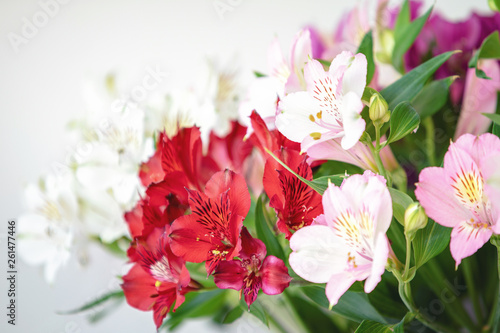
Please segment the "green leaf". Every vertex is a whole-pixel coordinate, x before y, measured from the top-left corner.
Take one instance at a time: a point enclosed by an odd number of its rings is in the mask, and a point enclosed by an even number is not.
[[[93,301],[89,302],[78,308],[73,310],[58,312],[58,314],[68,315],[73,314],[75,314],[89,310],[95,307],[100,305],[109,300],[118,299],[123,298],[124,296],[123,290],[118,290],[106,294]]]
[[[482,113],[482,115],[483,115],[490,119],[495,123],[500,125],[500,114],[496,114]]]
[[[331,66],[331,61],[329,61],[321,59],[315,59],[318,61],[324,66],[327,68],[329,68],[330,64]]]
[[[407,208],[413,201],[411,197],[404,193],[398,190],[393,188],[389,188],[389,190],[392,200],[393,214],[397,221],[402,225],[404,225],[404,215]]]
[[[492,130],[492,134],[493,134],[500,138],[500,125],[496,123],[493,123]]]
[[[265,217],[263,209],[263,193],[257,201],[255,213],[255,225],[258,238],[263,241],[266,246],[268,255],[273,255],[285,261],[285,256],[282,248],[273,232],[269,227],[268,223]]]
[[[370,303],[366,294],[347,291],[340,299],[338,303],[332,309],[332,311],[349,319],[356,322],[360,322],[366,319],[368,319],[380,322],[385,322],[384,318]],[[306,286],[301,288],[305,295],[315,302],[323,307],[328,308],[329,304],[325,294],[325,288],[318,286]]]
[[[396,20],[394,28],[394,32],[395,38],[401,38],[403,29],[405,29],[410,23],[410,18],[411,20],[410,14],[409,1],[405,0],[402,5]]]
[[[371,81],[373,77],[375,70],[375,64],[373,54],[373,42],[372,31],[369,31],[363,38],[357,51],[357,53],[361,53],[365,55],[367,60],[367,73],[366,84],[368,85]]]
[[[485,74],[486,73],[477,67],[479,59],[500,59],[500,43],[499,32],[495,31],[485,38],[483,42],[478,50],[471,59],[469,63],[469,68],[476,68],[476,77],[484,79],[491,79]]]
[[[358,327],[355,332],[356,333],[392,333],[393,331],[391,327],[391,326],[386,325],[373,321],[368,320],[364,320]]]
[[[390,124],[390,132],[389,136],[387,140],[387,144],[397,141],[401,139],[412,132],[417,129],[420,123],[420,117],[413,107],[407,102],[402,102],[397,105],[393,112],[391,113]]]
[[[227,290],[217,289],[216,290],[192,292],[186,294],[185,302],[174,312],[170,312],[163,326],[161,326],[171,330],[183,322],[187,318],[195,318],[213,315],[215,313],[224,305],[227,293]]]
[[[404,101],[411,101],[422,89],[429,78],[434,74],[436,70],[454,54],[461,51],[451,51],[439,55],[429,60],[406,74],[380,92],[389,104],[389,109],[392,110],[400,103]]]
[[[428,18],[432,12],[433,6],[427,10],[427,11],[423,16],[419,17],[410,23],[406,23],[406,17],[401,21],[405,21],[399,25],[403,27],[395,28],[395,35],[394,46],[392,54],[392,62],[394,66],[400,73],[404,72],[403,56],[408,50],[414,42],[416,38],[422,29]],[[404,13],[400,13],[398,17],[398,22],[401,15]],[[409,21],[409,14],[408,19]]]
[[[451,228],[447,228],[436,223],[429,218],[427,226],[424,229],[418,230],[413,241],[413,245],[415,262],[415,266],[418,268],[434,257],[442,252],[447,247],[450,240]]]
[[[448,93],[450,85],[453,83],[458,76],[453,76],[440,80],[434,81],[424,86],[424,87],[417,96],[414,97],[412,101],[412,105],[415,109],[422,119],[426,117],[431,116],[442,108],[446,103],[448,99]]]
[[[224,318],[223,321],[224,324],[228,324],[233,322],[238,319],[243,315],[244,311],[244,309],[240,306],[239,305],[230,311],[229,311]]]

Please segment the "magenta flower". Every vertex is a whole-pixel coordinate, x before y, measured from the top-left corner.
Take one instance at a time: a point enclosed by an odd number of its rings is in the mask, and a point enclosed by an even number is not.
[[[316,283],[326,283],[326,294],[331,306],[335,305],[341,297],[355,281],[365,280],[365,292],[370,293],[380,281],[386,265],[390,250],[389,243],[386,234],[392,219],[392,201],[384,179],[370,171],[365,171],[364,175],[354,175],[345,180],[340,187],[330,184],[323,197],[324,214],[317,217],[312,226],[305,227],[295,232],[290,241],[291,253],[289,262],[293,270],[304,279]]]
[[[500,152],[500,139],[494,135],[487,133],[478,137],[468,134],[461,136],[456,142],[451,144],[444,160],[444,167],[433,167],[425,168],[420,174],[415,194],[428,215],[438,223],[444,226],[453,228],[451,235],[450,250],[458,268],[462,259],[473,254],[487,242],[493,233],[500,234],[500,227],[497,201],[490,200],[488,193],[485,189],[485,181],[483,171],[483,165],[487,166],[484,170],[491,174],[491,169],[498,166],[492,166],[490,158]]]
[[[341,145],[343,149],[350,149],[358,142],[365,129],[365,123],[360,114],[363,108],[361,98],[366,85],[367,65],[366,57],[362,54],[354,55],[348,51],[340,53],[332,62],[329,71],[325,72],[321,63],[312,59],[305,65],[304,74],[307,85],[307,90],[289,94],[279,103],[280,112],[276,118],[276,126],[281,133],[291,141],[300,142],[302,151],[306,151],[314,145],[336,138],[341,138]]]
[[[266,248],[264,244],[261,240],[253,238],[244,226],[241,235],[242,248],[239,255],[240,260],[224,261],[220,262],[214,274],[214,281],[219,288],[224,289],[232,289],[239,290],[244,296],[245,300],[249,307],[256,299],[260,288],[266,295],[274,295],[282,293],[284,289],[288,287],[291,280],[286,267],[282,260],[274,256],[266,256]]]

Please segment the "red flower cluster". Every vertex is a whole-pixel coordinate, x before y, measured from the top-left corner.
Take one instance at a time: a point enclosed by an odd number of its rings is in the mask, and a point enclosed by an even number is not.
[[[248,140],[244,139],[246,128],[234,122],[231,132],[224,139],[211,134],[207,154],[204,154],[198,128],[183,128],[172,138],[160,133],[156,152],[149,161],[141,165],[139,174],[142,184],[147,187],[146,194],[131,212],[125,215],[133,241],[127,253],[134,267],[123,278],[122,287],[129,305],[145,311],[153,310],[155,323],[158,328],[168,312],[177,308],[184,302],[186,293],[203,287],[191,278],[184,262],[205,263],[207,275],[214,275],[214,281],[219,288],[240,290],[249,306],[256,300],[259,290],[270,295],[280,294],[289,284],[291,279],[287,268],[282,260],[273,256],[266,256],[266,248],[263,242],[252,237],[243,224],[251,205],[251,199],[245,177],[254,190],[264,187],[278,216],[278,229],[290,237],[293,231],[311,223],[311,219],[322,212],[320,197],[283,168],[266,153],[272,150],[299,174],[308,179],[312,179],[312,173],[303,156],[299,154],[298,145],[289,141],[276,131],[269,131],[260,117],[255,112],[251,117],[254,132]],[[255,175],[259,175],[260,185],[255,183]],[[257,158],[259,149],[263,158]]]

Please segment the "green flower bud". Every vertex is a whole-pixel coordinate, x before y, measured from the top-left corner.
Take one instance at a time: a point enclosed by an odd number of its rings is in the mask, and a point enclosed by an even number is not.
[[[390,113],[388,110],[388,104],[380,94],[376,93],[371,96],[370,100],[369,115],[370,119],[374,122],[378,122],[382,124],[390,120]]]
[[[392,64],[392,55],[395,43],[394,36],[394,32],[389,29],[383,29],[379,34],[379,38],[381,50],[376,53],[377,60],[383,63],[388,64]]]
[[[414,202],[408,206],[405,212],[404,220],[405,228],[405,234],[412,238],[417,230],[424,228],[427,224],[428,218],[422,206],[418,202]]]

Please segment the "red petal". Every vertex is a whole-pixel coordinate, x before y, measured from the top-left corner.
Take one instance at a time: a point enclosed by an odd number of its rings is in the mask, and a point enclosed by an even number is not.
[[[288,273],[288,270],[282,260],[274,256],[268,256],[264,261],[261,269],[262,277],[262,289],[265,294],[269,295],[273,295],[280,294],[283,290],[289,286],[291,279]]]
[[[158,330],[161,325],[162,325],[163,321],[167,314],[171,309],[173,304],[177,298],[176,287],[174,286],[162,292],[157,298],[153,308],[154,312],[154,321]]]
[[[195,216],[192,214],[190,215],[182,216],[174,221],[171,226],[170,241],[170,245],[173,253],[187,261],[192,262],[202,262],[207,259],[207,253],[211,250],[212,246],[209,235],[208,235],[206,230],[197,220]]]
[[[142,203],[138,202],[134,208],[130,211],[124,214],[124,218],[126,221],[128,225],[130,233],[133,239],[134,239],[141,236],[142,234],[143,227],[142,218],[143,213],[142,210]]]
[[[264,121],[258,113],[254,110],[250,116],[251,124],[255,134],[252,135],[252,139],[257,147],[261,150],[263,155],[267,157],[267,152],[264,150],[274,151],[280,148],[277,141],[276,137],[270,132],[267,126]]]
[[[230,170],[226,169],[225,171],[216,172],[207,183],[205,188],[205,192],[207,196],[213,199],[218,199],[219,195],[228,190],[228,194],[231,208],[231,213],[246,217],[247,214],[250,208],[251,202],[250,195],[245,180],[241,175],[237,174]]]
[[[256,255],[259,260],[263,260],[266,255],[266,247],[264,243],[260,239],[254,238],[251,235],[248,231],[246,227],[243,227],[241,231],[241,240],[242,248],[238,256],[242,259],[250,259],[252,255]]]
[[[228,168],[241,173],[244,162],[253,150],[253,144],[248,141],[244,141],[245,134],[247,129],[236,121],[232,121],[232,130],[223,138],[216,136],[213,131],[210,135],[210,140],[208,154],[218,164],[218,170],[222,170]]]
[[[127,274],[123,278],[123,283],[121,286],[124,292],[127,301],[129,305],[140,310],[147,311],[151,309],[155,301],[151,296],[157,294],[155,283],[156,282],[139,264],[135,264]]]
[[[146,187],[153,183],[156,183],[164,179],[165,174],[162,168],[161,159],[161,149],[157,149],[152,157],[145,163],[141,164],[139,174],[140,179],[142,184]]]
[[[247,273],[247,270],[241,266],[241,262],[236,260],[230,261],[224,261],[220,262],[214,274],[214,281],[218,288],[223,289],[230,289],[239,290],[243,288],[244,280]]]

